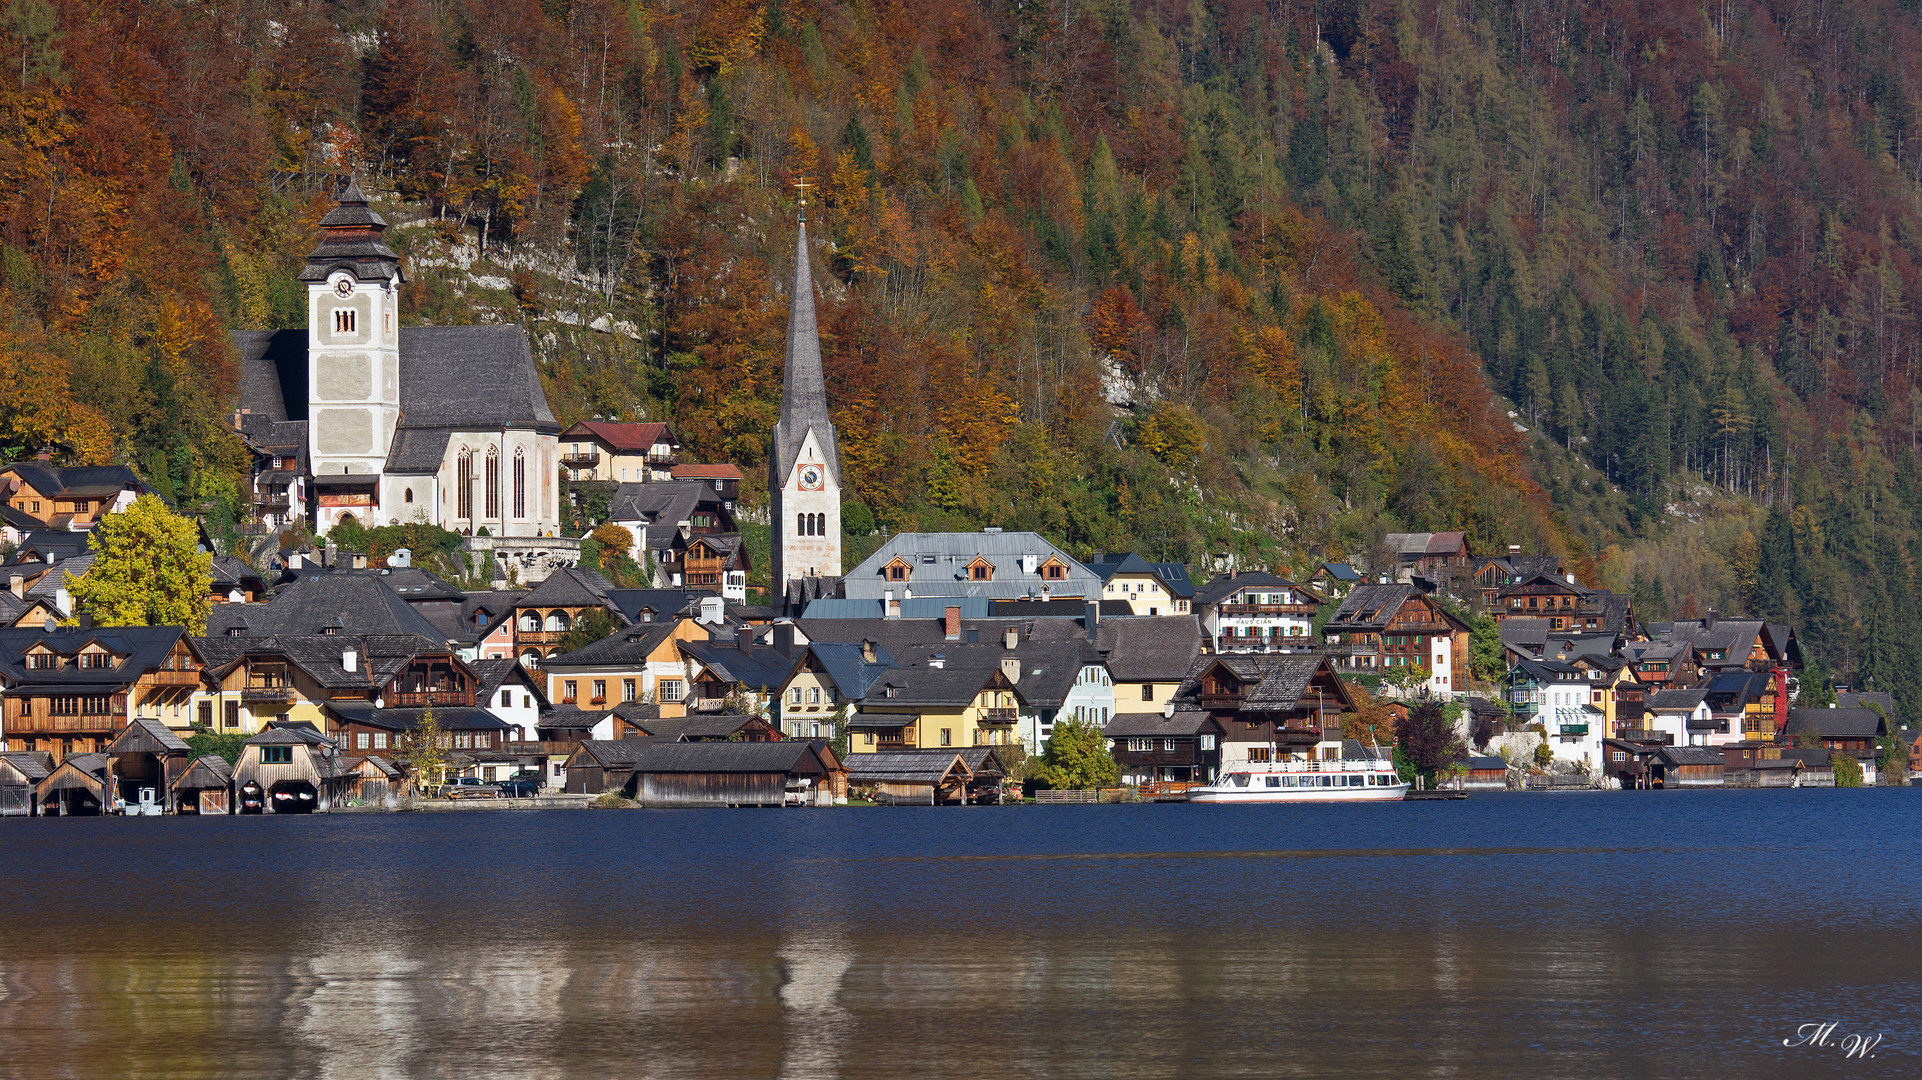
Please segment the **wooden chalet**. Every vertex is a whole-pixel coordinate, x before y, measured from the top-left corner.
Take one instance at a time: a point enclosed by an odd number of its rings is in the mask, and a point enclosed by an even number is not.
[[[1349,692],[1325,657],[1298,655],[1230,655],[1201,657],[1177,697],[1176,710],[1198,709],[1209,714],[1221,728],[1219,767],[1246,761],[1272,761],[1277,755],[1340,756],[1341,714],[1355,708]]]
[[[102,751],[135,715],[170,711],[184,728],[189,720],[184,706],[201,684],[201,664],[180,627],[128,627],[89,629],[0,629],[0,680],[7,750],[47,752],[57,761],[71,753],[90,753]]]
[[[1520,583],[1501,588],[1487,613],[1499,623],[1511,618],[1547,618],[1550,633],[1624,633],[1633,627],[1633,615],[1629,596],[1602,590],[1587,589],[1570,581],[1566,575],[1539,573]]]
[[[0,466],[0,500],[16,510],[58,529],[88,530],[105,515],[125,508],[145,489],[131,469],[125,466],[54,466],[47,457]]]
[[[1364,585],[1354,588],[1322,627],[1323,643],[1319,651],[1334,658],[1343,670],[1377,672],[1399,667],[1422,666],[1431,670],[1430,688],[1444,697],[1469,686],[1470,628],[1431,597],[1411,585]]]
[[[1203,709],[1177,709],[1172,706],[1160,713],[1119,713],[1102,731],[1109,743],[1125,784],[1205,783],[1218,778],[1225,729],[1222,721]],[[1320,740],[1319,725],[1315,736]]]

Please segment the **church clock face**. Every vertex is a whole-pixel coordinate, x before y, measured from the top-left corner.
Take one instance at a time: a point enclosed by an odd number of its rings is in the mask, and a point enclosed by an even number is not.
[[[344,298],[348,297],[353,291],[353,283],[349,278],[342,276],[335,280],[333,288],[337,296]]]
[[[822,467],[817,464],[803,464],[799,471],[798,481],[800,490],[807,491],[819,491],[823,489],[824,475]]]

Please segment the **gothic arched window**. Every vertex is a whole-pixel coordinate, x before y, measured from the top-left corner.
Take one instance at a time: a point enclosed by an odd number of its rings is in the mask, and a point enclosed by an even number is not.
[[[796,525],[796,533],[799,537],[808,535],[807,529],[808,517],[806,514],[797,514]]]
[[[526,467],[524,449],[517,448],[514,456],[513,471],[513,516],[517,519],[526,518]]]
[[[457,505],[457,518],[471,519],[473,515],[473,492],[472,488],[473,472],[471,451],[463,448],[458,457],[456,481]]]
[[[499,454],[497,448],[489,447],[486,465],[486,516],[490,519],[499,519],[501,515],[501,483]]]

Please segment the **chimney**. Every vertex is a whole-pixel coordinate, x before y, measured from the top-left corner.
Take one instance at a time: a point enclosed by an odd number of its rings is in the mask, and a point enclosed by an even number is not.
[[[341,655],[341,666],[346,673],[353,673],[357,671],[358,654],[353,648],[346,648]]]
[[[792,655],[795,647],[796,629],[791,620],[782,620],[774,624],[772,643],[775,649],[783,655]]]
[[[703,625],[712,626],[720,625],[724,621],[726,600],[722,597],[716,596],[705,596],[700,599],[697,622]]]
[[[947,606],[945,610],[944,625],[944,633],[946,641],[958,641],[960,637],[961,608],[957,606]]]
[[[36,455],[37,460],[43,462],[50,462],[50,450],[42,449]]]
[[[1712,608],[1707,610],[1706,628],[1711,629],[1715,627],[1718,617],[1718,611]]]
[[[1563,576],[1565,576],[1567,583],[1572,585],[1576,584],[1576,578],[1574,572],[1568,572]]]
[[[1013,626],[1009,626],[1004,629],[1003,638],[1004,648],[1011,651],[1017,648],[1019,640],[1019,632],[1017,627]]]
[[[1002,658],[1000,662],[1000,669],[1005,678],[1011,683],[1018,683],[1021,675],[1021,663],[1018,657],[1007,656]]]
[[[755,628],[751,626],[741,626],[737,632],[737,644],[740,651],[744,654],[750,654],[754,646]]]
[[[12,574],[9,580],[9,587],[12,594],[17,598],[24,598],[25,586],[25,580],[23,576],[19,574]]]
[[[883,606],[883,618],[890,619],[900,619],[900,605],[892,589],[884,591]]]
[[[1507,546],[1510,558],[1521,555],[1521,545],[1517,544],[1511,544]]]

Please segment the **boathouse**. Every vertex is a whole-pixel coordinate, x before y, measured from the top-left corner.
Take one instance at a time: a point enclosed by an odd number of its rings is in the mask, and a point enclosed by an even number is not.
[[[176,813],[195,815],[225,815],[233,812],[232,788],[233,784],[232,766],[220,755],[201,755],[170,786],[170,801]]]
[[[960,804],[966,800],[972,772],[958,752],[937,750],[930,752],[886,750],[870,754],[851,755],[848,764],[848,782],[851,788],[870,791],[873,802],[884,805],[927,805]]]
[[[110,787],[111,759],[99,752],[69,755],[37,785],[36,792],[41,814],[52,816],[90,816],[102,814],[111,800]]]
[[[36,786],[49,775],[53,768],[51,753],[36,751],[0,752],[0,817],[31,816],[38,810]]]
[[[172,786],[192,765],[192,749],[158,719],[136,716],[109,743],[104,753],[110,758],[114,795],[124,802],[130,813],[137,813],[148,807],[160,807],[146,812],[172,812],[177,809]]]

